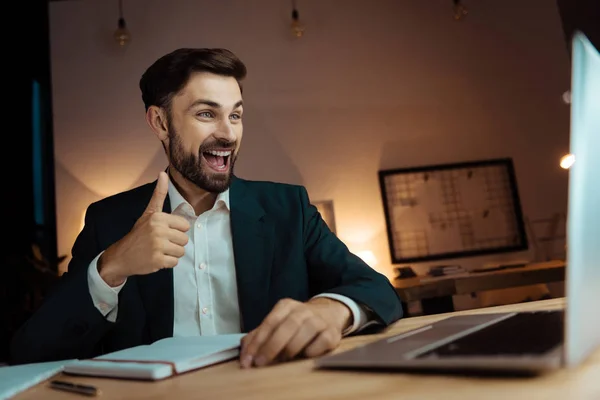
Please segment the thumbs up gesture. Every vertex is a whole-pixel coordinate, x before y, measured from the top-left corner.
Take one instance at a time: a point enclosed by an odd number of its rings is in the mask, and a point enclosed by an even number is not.
[[[184,247],[188,241],[188,237],[186,233],[190,228],[190,224],[183,217],[162,212],[164,203],[168,190],[168,178],[166,172],[161,172],[158,177],[157,183],[153,194],[144,212],[127,235],[106,249],[100,258],[98,264],[98,270],[101,277],[111,286],[118,286],[124,282],[128,276],[148,274],[164,268],[172,268],[176,266],[180,257],[184,256]]]

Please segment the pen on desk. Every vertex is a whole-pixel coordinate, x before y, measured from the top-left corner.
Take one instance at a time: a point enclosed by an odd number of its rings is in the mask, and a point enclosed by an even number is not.
[[[90,396],[95,396],[99,394],[99,392],[97,388],[93,386],[79,384],[63,381],[54,380],[50,382],[50,387],[54,389],[66,391],[85,395]]]

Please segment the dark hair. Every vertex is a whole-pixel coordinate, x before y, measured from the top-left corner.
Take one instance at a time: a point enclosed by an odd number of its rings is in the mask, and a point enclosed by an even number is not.
[[[236,79],[241,88],[241,82],[246,75],[246,68],[243,62],[229,50],[217,48],[210,49],[206,48],[197,49],[193,48],[181,48],[163,56],[157,60],[145,71],[140,80],[139,85],[146,111],[152,105],[169,108],[172,97],[184,87],[193,73],[198,72],[207,72],[219,75],[232,77]]]

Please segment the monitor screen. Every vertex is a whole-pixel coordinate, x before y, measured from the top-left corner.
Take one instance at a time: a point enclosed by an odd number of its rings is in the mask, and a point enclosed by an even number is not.
[[[572,43],[570,153],[576,158],[569,171],[569,198],[567,224],[567,277],[566,288],[567,300],[566,361],[568,365],[577,365],[600,344],[600,320],[597,309],[600,302],[600,66],[600,53],[582,32],[575,32]]]

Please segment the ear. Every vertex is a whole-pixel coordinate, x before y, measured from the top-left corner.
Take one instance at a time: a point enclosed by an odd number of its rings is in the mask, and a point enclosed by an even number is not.
[[[164,145],[164,141],[168,139],[168,128],[167,117],[166,113],[164,109],[156,106],[150,106],[146,113],[146,121],[157,137]]]

